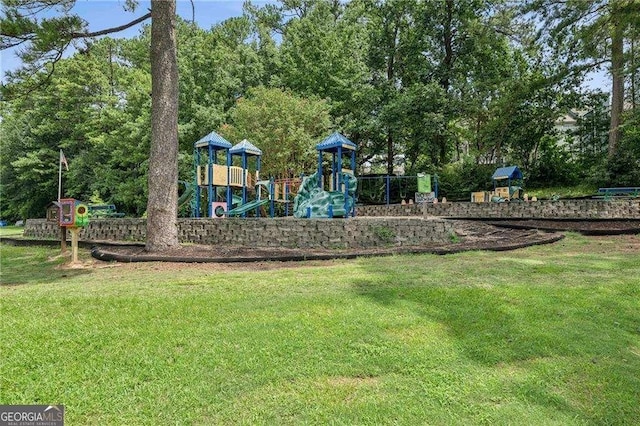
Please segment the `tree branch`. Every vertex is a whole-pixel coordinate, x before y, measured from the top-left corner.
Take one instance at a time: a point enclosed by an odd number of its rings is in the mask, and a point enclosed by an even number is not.
[[[131,27],[148,19],[152,16],[151,12],[150,12],[126,24],[120,26],[102,30],[93,32],[74,32],[70,34],[70,38],[87,38],[96,37],[104,35],[121,31]]]

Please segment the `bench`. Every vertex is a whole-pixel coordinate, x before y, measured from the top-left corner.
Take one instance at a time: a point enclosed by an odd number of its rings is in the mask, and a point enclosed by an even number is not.
[[[606,200],[613,198],[635,198],[640,197],[640,187],[621,187],[617,188],[598,188],[598,195],[593,198],[603,198]]]

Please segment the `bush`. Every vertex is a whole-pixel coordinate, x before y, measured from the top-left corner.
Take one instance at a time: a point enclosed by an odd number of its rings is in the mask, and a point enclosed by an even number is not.
[[[439,196],[444,197],[452,201],[458,200],[469,201],[471,192],[491,190],[493,186],[491,177],[496,167],[495,165],[477,164],[467,159],[461,162],[448,164],[441,168],[438,174],[439,178]]]
[[[538,187],[561,186],[570,186],[578,183],[579,169],[578,165],[572,159],[570,154],[564,147],[559,145],[556,137],[549,137],[545,136],[541,140],[539,148],[539,155],[533,162],[530,168],[527,179],[527,186]]]
[[[640,112],[631,111],[625,120],[617,153],[607,164],[607,186],[640,186]]]

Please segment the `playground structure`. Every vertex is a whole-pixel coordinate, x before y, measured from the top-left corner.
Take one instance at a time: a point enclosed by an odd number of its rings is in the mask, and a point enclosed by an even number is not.
[[[318,171],[310,176],[297,178],[260,180],[261,150],[245,139],[235,146],[214,131],[194,143],[194,165],[195,177],[192,189],[186,183],[184,192],[180,199],[180,205],[184,204],[191,198],[192,217],[201,217],[203,198],[206,202],[206,216],[216,218],[237,216],[246,217],[249,213],[259,217],[264,206],[269,205],[268,216],[275,216],[275,202],[284,203],[284,214],[289,215],[290,205],[293,201],[293,214],[297,217],[346,217],[355,215],[355,192],[357,185],[355,174],[355,144],[336,131],[316,146],[318,153]],[[325,179],[323,172],[324,156],[325,152],[332,155],[330,168]],[[349,155],[348,168],[343,168],[343,158],[344,155]],[[329,190],[324,190],[325,182]]]
[[[201,213],[203,194],[206,201],[206,217],[245,216],[248,211],[258,208],[270,200],[259,198],[251,202],[247,202],[249,193],[257,184],[265,185],[268,181],[259,181],[260,159],[262,152],[248,141],[244,140],[235,146],[215,132],[211,132],[194,144],[194,158],[195,180],[193,185],[195,194],[191,203],[193,217],[200,217]],[[186,185],[185,192],[181,198],[182,205],[191,197],[189,185]],[[255,166],[251,172],[249,166],[251,158],[255,159]],[[236,157],[240,158],[240,165],[233,165]],[[233,193],[240,189],[240,196]]]
[[[290,216],[292,213],[292,203],[294,202],[293,198],[298,193],[303,180],[303,176],[298,178],[284,178],[272,180],[273,195],[272,200],[270,214],[273,218],[275,214],[275,202],[279,203],[283,205],[283,210],[282,212],[284,216]]]
[[[227,216],[239,216],[246,217],[247,213],[252,210],[256,210],[256,216],[260,216],[259,207],[267,203],[271,200],[270,181],[259,181],[262,151],[245,139],[241,142],[229,149],[230,160],[229,167],[229,184],[227,187]],[[232,189],[239,184],[241,191],[241,196],[239,201],[234,208]],[[255,200],[248,202],[249,189],[255,189],[256,195]],[[240,157],[241,162],[241,166],[233,166],[234,155]],[[255,168],[253,172],[249,171],[250,158],[255,158]],[[269,198],[262,198],[262,188],[266,189]],[[236,179],[230,178],[235,171]]]
[[[355,159],[356,145],[338,132],[335,132],[315,146],[318,152],[318,172],[304,178],[301,184],[300,189],[294,200],[294,216],[300,218],[326,218],[355,216],[355,194],[357,186],[357,180],[355,176],[355,169],[356,163]],[[331,161],[326,178],[323,172],[324,157],[327,153],[331,155]],[[344,156],[348,156],[348,168],[343,168]]]
[[[494,187],[493,191],[471,192],[471,202],[479,203],[486,202],[491,202],[500,203],[515,200],[520,201],[524,199],[523,188],[523,174],[517,166],[509,166],[507,167],[501,167],[496,169],[492,176],[493,185]]]
[[[229,150],[233,145],[217,133],[213,131],[194,143],[195,193],[194,201],[192,205],[194,217],[200,217],[202,194],[204,189],[206,195],[207,217],[219,217],[218,212],[223,214],[231,207],[226,203],[220,203],[219,189],[225,189],[227,199],[231,199],[231,185],[241,186],[243,180],[237,174],[243,174],[243,170],[232,169],[227,165],[231,163]],[[224,164],[219,164],[222,157]]]

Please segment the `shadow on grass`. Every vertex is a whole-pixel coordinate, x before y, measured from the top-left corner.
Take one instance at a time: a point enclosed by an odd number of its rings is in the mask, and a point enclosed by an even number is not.
[[[556,345],[550,345],[538,336],[534,340],[523,333],[521,318],[517,318],[508,307],[509,301],[494,292],[479,288],[457,287],[405,287],[401,284],[390,286],[380,286],[364,281],[354,282],[356,293],[389,307],[399,301],[412,303],[413,310],[421,316],[445,325],[448,332],[463,348],[465,357],[482,364],[493,365],[502,362],[512,362],[527,359],[551,356],[550,350],[555,351]]]
[[[442,324],[458,353],[474,365],[499,371],[504,368],[527,372],[516,379],[505,379],[510,393],[527,402],[575,417],[598,421],[628,415],[637,416],[638,412],[626,398],[616,398],[622,394],[633,395],[634,380],[619,383],[609,382],[606,376],[628,377],[636,369],[620,356],[634,340],[628,324],[614,325],[626,317],[631,321],[637,321],[638,315],[629,312],[629,307],[616,303],[615,296],[610,295],[602,296],[577,292],[566,297],[566,289],[545,287],[531,288],[498,286],[491,288],[452,283],[444,285],[416,283],[398,283],[392,274],[378,270],[379,275],[373,281],[357,280],[352,284],[356,293],[386,307],[404,310],[408,307],[425,320]],[[592,406],[584,408],[575,400],[588,400],[594,397],[587,391],[571,389],[571,397],[557,390],[564,385],[556,374],[564,374],[567,379],[586,387],[597,384],[601,393]],[[599,303],[608,307],[606,311],[600,308]],[[615,310],[611,311],[611,303],[616,304]],[[582,369],[573,363],[586,367]]]
[[[90,274],[89,270],[67,268],[62,266],[70,259],[57,255],[57,250],[49,247],[34,246],[26,247],[8,246],[10,245],[0,244],[0,285],[4,287],[29,284],[41,284],[52,283],[70,278]]]

